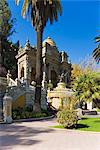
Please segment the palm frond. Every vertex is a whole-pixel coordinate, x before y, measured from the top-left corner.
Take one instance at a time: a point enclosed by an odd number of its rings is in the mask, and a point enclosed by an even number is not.
[[[37,29],[41,27],[42,28],[44,28],[45,27],[48,20],[50,20],[51,25],[55,19],[56,22],[58,19],[58,14],[60,14],[61,16],[62,12],[62,8],[60,2],[60,0],[24,0],[23,6],[22,9],[22,16],[25,17],[27,13],[30,17],[32,22],[33,27],[34,25],[35,30],[39,30]],[[19,1],[20,0],[15,0],[15,1],[18,6]]]
[[[100,42],[100,36],[96,37],[95,36],[95,40],[96,42]]]
[[[95,38],[96,43],[99,43],[99,45],[93,50],[92,55],[93,57],[96,61],[98,64],[100,61],[100,36],[96,37]]]
[[[92,54],[95,59],[99,64],[100,60],[100,45],[98,45],[97,48],[95,48]]]
[[[24,1],[22,9],[22,16],[25,17],[25,15],[28,9],[29,4],[29,0],[24,0]]]

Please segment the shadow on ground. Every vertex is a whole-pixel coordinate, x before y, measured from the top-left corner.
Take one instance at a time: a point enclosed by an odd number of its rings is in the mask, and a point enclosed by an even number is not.
[[[83,117],[85,118],[81,118],[81,120],[87,120],[89,118]]]
[[[41,134],[42,137],[42,133],[50,133],[55,131],[52,129],[46,129],[42,128],[30,127],[23,126],[18,124],[19,125],[15,124],[8,124],[10,125],[4,124],[0,124],[0,150],[3,150],[10,147],[10,146],[19,145],[29,146],[30,144],[30,146],[35,144],[39,144],[38,143],[43,141],[36,140],[36,136],[38,136],[38,134]]]
[[[88,128],[90,126],[83,124],[77,124],[76,129],[84,128]]]

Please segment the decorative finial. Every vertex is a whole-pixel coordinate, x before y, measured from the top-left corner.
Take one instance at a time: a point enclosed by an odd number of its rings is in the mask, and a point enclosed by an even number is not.
[[[21,43],[19,46],[19,49],[23,48],[22,47]]]
[[[27,37],[26,43],[29,43],[29,39]]]
[[[29,46],[30,42],[29,44],[29,39],[27,39],[26,41],[26,45],[27,43]]]
[[[25,49],[29,49],[30,47],[30,43],[28,38],[26,41],[25,48]]]
[[[22,45],[20,43],[18,53],[20,54],[22,51]]]
[[[51,37],[49,35],[47,39],[51,39]]]

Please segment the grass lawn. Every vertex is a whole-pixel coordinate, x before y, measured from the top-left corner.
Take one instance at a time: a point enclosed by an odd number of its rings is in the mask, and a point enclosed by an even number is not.
[[[82,118],[82,120],[79,120],[76,128],[73,129],[77,130],[86,131],[91,131],[100,132],[100,118]],[[56,125],[58,126],[54,126],[54,128],[63,128],[63,129],[65,128],[61,125]]]
[[[79,120],[78,123],[76,130],[89,131],[91,131],[100,132],[100,118],[82,118],[82,120]]]

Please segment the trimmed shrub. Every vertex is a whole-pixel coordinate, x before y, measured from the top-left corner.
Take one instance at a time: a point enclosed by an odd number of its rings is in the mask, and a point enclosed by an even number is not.
[[[44,113],[33,113],[32,117],[35,118],[39,118],[48,116]]]
[[[24,108],[18,108],[12,111],[12,115],[13,119],[20,119],[33,118],[38,118],[50,116],[45,112],[38,113],[34,113],[33,111],[31,111],[30,107],[26,107]]]
[[[77,117],[77,113],[73,110],[70,110],[64,109],[60,111],[57,113],[57,122],[61,124],[61,126],[62,124],[64,128],[70,128],[74,127],[77,123],[78,119]]]

